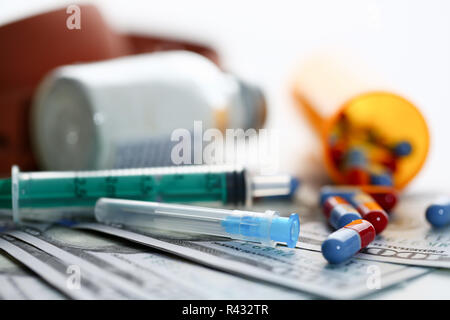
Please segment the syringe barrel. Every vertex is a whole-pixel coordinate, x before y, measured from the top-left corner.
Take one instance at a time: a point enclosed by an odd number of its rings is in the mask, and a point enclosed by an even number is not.
[[[245,170],[241,167],[231,166],[179,166],[175,167],[106,170],[96,171],[64,172],[41,172],[23,173],[15,166],[12,171],[12,204],[14,217],[17,222],[25,220],[56,221],[65,218],[71,219],[83,215],[93,216],[93,210],[96,202],[100,197],[118,198],[149,201],[174,202],[184,203],[191,202],[212,202],[237,205],[244,204],[250,196],[246,184]]]
[[[298,186],[300,181],[291,175],[285,174],[279,174],[275,175],[271,175],[251,176],[251,185],[252,197],[257,198],[269,197],[270,198],[275,198],[292,197]]]
[[[287,242],[290,247],[294,246],[298,239],[299,227],[298,215],[294,214],[289,218],[279,217],[278,213],[274,211],[258,212],[210,208],[185,205],[103,198],[98,200],[95,209],[95,217],[100,223],[124,225],[128,227],[147,228],[188,233],[212,235],[257,242],[272,246],[277,242]]]

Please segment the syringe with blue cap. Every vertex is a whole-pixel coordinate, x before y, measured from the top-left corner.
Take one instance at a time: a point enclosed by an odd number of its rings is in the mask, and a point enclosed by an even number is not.
[[[105,198],[101,198],[97,202],[95,208],[95,216],[98,222],[140,229],[148,228],[186,233],[211,235],[261,243],[265,245],[272,246],[278,243],[284,243],[292,249],[297,243],[300,230],[299,214],[293,213],[288,217],[280,217],[279,212],[273,211],[259,212],[202,207],[186,205]]]
[[[87,171],[27,172],[21,172],[17,166],[12,167],[11,179],[0,179],[0,209],[11,211],[15,222],[34,221],[59,221],[63,219],[93,218],[95,202],[102,197],[161,202],[178,203],[208,202],[235,205],[243,205],[250,206],[254,198],[272,196],[291,195],[296,189],[295,178],[285,174],[265,176],[250,175],[242,166],[218,165],[183,166]]]

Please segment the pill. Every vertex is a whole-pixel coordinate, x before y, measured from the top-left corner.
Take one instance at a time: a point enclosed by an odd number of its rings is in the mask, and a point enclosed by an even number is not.
[[[391,175],[387,172],[383,172],[385,173],[371,173],[370,176],[370,182],[372,185],[391,186],[392,186],[392,179]]]
[[[402,141],[396,144],[395,144],[392,150],[396,156],[401,157],[407,156],[412,153],[412,148],[411,144],[407,141]]]
[[[397,192],[393,187],[381,186],[375,186],[369,185],[356,187],[356,186],[341,185],[339,186],[325,186],[321,188],[319,202],[322,207],[324,202],[329,196],[339,196],[343,198],[348,202],[353,205],[352,200],[353,196],[361,191],[366,193],[373,197],[373,198],[384,210],[388,212],[394,208],[398,200]]]
[[[362,216],[362,218],[368,221],[373,225],[375,229],[377,234],[381,233],[386,227],[389,221],[388,215],[374,199],[369,195],[365,193],[361,192],[352,197],[351,202]]]
[[[326,199],[323,204],[323,211],[329,223],[334,229],[338,229],[343,227],[349,223],[354,220],[361,219],[361,216],[355,208],[348,202],[344,198],[337,196],[331,196]]]
[[[365,167],[367,164],[367,156],[365,152],[360,148],[352,148],[347,152],[346,159],[346,164],[348,168],[357,168],[355,167],[361,168]]]
[[[368,172],[364,169],[355,167],[357,168],[351,168],[347,171],[346,176],[346,180],[348,184],[355,185],[365,185],[369,184],[370,180],[370,176]]]
[[[374,226],[369,221],[361,219],[353,221],[342,228],[329,235],[323,243],[321,249],[324,257],[330,264],[337,264],[348,260],[374,240],[376,233]]]
[[[367,157],[366,150],[362,148],[353,147],[347,152],[345,160],[346,180],[348,184],[355,185],[364,185],[370,183],[370,176],[366,169],[367,167],[368,161]]]
[[[331,146],[329,150],[330,150],[330,156],[333,162],[338,166],[342,161],[344,157],[345,153],[345,145],[342,144],[344,143],[339,143],[339,142],[334,145]]]
[[[366,186],[361,189],[371,196],[384,210],[388,213],[394,208],[397,203],[398,199],[397,193],[393,187],[385,186]]]
[[[442,227],[450,224],[450,198],[442,198],[437,201],[429,206],[426,210],[426,218],[430,224],[436,227]]]
[[[397,160],[393,155],[385,157],[384,158],[379,160],[379,163],[392,172],[395,172],[397,169]]]
[[[323,186],[320,190],[320,195],[319,200],[320,206],[323,206],[325,201],[328,197],[337,196],[344,198],[347,202],[351,203],[351,200],[352,196],[361,190],[357,187],[353,186],[336,186],[326,185],[328,186]]]

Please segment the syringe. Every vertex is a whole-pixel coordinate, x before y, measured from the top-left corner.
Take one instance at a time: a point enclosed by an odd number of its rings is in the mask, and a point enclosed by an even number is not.
[[[211,208],[174,204],[116,199],[102,198],[97,201],[95,208],[95,217],[100,223],[122,225],[126,227],[151,228],[155,229],[188,233],[212,235],[261,243],[272,247],[277,243],[286,243],[288,247],[293,248],[297,243],[300,230],[299,214],[293,213],[288,217],[280,217],[278,212],[273,211],[259,212]]]
[[[230,166],[185,166],[152,168],[70,172],[34,172],[28,173],[20,172],[18,166],[13,166],[11,178],[0,180],[0,208],[7,209],[12,209],[14,221],[19,222],[25,220],[54,221],[87,215],[93,218],[93,211],[96,201],[102,197],[163,202],[219,202],[224,204],[243,205],[250,205],[253,197],[264,196],[288,195],[293,193],[296,183],[289,175],[275,175],[262,178],[252,177],[242,167]]]

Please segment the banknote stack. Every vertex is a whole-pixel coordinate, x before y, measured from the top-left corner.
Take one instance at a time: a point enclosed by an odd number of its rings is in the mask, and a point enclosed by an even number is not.
[[[396,209],[389,227],[363,251],[349,261],[341,265],[331,265],[321,256],[320,245],[330,232],[318,207],[280,200],[256,204],[257,209],[277,208],[281,213],[300,212],[301,232],[296,248],[292,249],[282,245],[269,247],[256,243],[232,240],[215,237],[163,232],[150,229],[131,229],[116,225],[107,225],[89,221],[71,225],[41,224],[14,225],[7,216],[2,219],[0,241],[0,299],[283,299],[351,299],[368,298],[439,268],[443,270],[450,268],[450,234],[448,228],[436,230],[424,222],[424,207],[429,201],[429,197],[422,195],[405,195]]]

